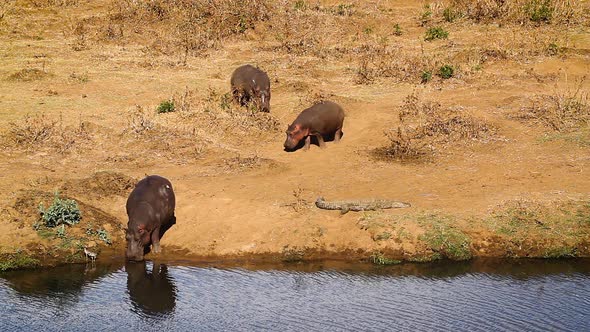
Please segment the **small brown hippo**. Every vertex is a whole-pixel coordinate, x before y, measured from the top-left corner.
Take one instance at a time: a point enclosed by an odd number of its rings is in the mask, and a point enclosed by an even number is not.
[[[261,112],[270,112],[270,101],[271,97],[270,86],[270,80],[267,74],[263,71],[251,65],[247,64],[239,67],[234,71],[231,77],[231,89],[234,100],[243,106],[250,102],[254,102],[258,107]]]
[[[308,150],[310,145],[311,136],[316,136],[320,147],[324,149],[325,145],[324,138],[333,136],[334,142],[338,142],[342,136],[342,128],[345,115],[343,109],[336,103],[328,101],[322,101],[302,111],[289,127],[286,132],[287,136],[286,140],[284,144],[285,150],[291,150],[295,149],[303,138],[305,138],[305,143],[304,150]]]
[[[138,261],[142,261],[151,244],[155,253],[160,253],[160,239],[169,228],[176,223],[175,212],[175,195],[170,181],[160,176],[154,175],[150,175],[138,182],[127,200],[126,208],[129,220],[126,232],[127,247],[126,256],[128,260]]]

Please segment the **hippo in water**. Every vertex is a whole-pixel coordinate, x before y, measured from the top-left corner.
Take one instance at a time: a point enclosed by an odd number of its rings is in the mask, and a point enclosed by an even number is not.
[[[129,220],[126,232],[127,247],[126,256],[128,260],[141,261],[144,259],[144,254],[148,252],[151,244],[155,253],[160,253],[160,239],[169,228],[176,223],[175,212],[175,197],[172,185],[168,179],[155,175],[151,175],[139,181],[131,193],[127,201],[126,208]]]
[[[231,77],[231,90],[234,100],[243,106],[250,102],[254,102],[258,107],[261,112],[270,112],[270,101],[271,97],[270,86],[270,80],[267,74],[263,71],[251,65],[247,64],[239,67],[234,71]]]
[[[342,128],[345,115],[343,109],[336,103],[329,101],[322,101],[302,111],[289,127],[286,132],[287,136],[284,146],[285,150],[294,150],[299,144],[301,140],[305,138],[304,150],[308,150],[311,142],[311,136],[316,136],[320,147],[324,149],[325,145],[324,139],[333,137],[334,141],[338,143],[342,135]]]

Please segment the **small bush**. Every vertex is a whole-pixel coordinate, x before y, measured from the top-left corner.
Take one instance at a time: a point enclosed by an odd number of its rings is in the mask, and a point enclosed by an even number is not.
[[[553,8],[550,0],[532,0],[525,5],[525,10],[528,15],[530,20],[538,23],[542,22],[549,23],[551,20],[553,13]]]
[[[547,54],[550,56],[555,56],[559,54],[560,50],[559,46],[555,43],[550,43],[547,47]]]
[[[15,81],[19,81],[28,82],[42,79],[51,75],[46,72],[45,71],[33,68],[32,69],[28,68],[27,69],[23,69],[17,72],[12,74],[9,76],[9,80]]]
[[[430,81],[432,78],[432,72],[430,71],[423,71],[421,75],[421,81],[422,83],[426,83]]]
[[[438,39],[444,39],[448,38],[449,33],[443,28],[441,27],[432,27],[427,30],[427,31],[425,35],[425,41],[430,41]]]
[[[157,113],[165,113],[174,112],[175,110],[175,105],[173,101],[169,100],[165,100],[160,103],[156,109]]]
[[[354,5],[352,4],[339,4],[336,8],[334,12],[338,15],[341,16],[351,16],[353,13],[353,9]]]
[[[99,239],[106,243],[107,245],[111,245],[112,242],[111,239],[110,235],[106,230],[102,229],[101,229],[96,232],[96,235],[97,233]]]
[[[400,25],[397,22],[393,27],[393,34],[396,36],[400,36],[404,33],[403,32]]]
[[[450,23],[454,22],[458,17],[458,12],[452,7],[447,7],[443,12],[443,16],[444,20]]]
[[[65,224],[71,226],[80,222],[81,218],[81,212],[76,201],[75,200],[63,199],[59,198],[59,194],[57,192],[55,195],[54,201],[50,207],[46,211],[41,203],[39,209],[39,211],[46,227],[54,227]]]
[[[301,0],[297,0],[294,5],[294,9],[297,10],[305,10],[307,6],[305,1]]]
[[[56,133],[57,129],[56,127],[58,123],[57,121],[48,119],[44,114],[33,116],[26,115],[24,119],[21,123],[10,123],[10,135],[15,144],[29,146],[49,139],[52,135]]]
[[[450,65],[444,65],[440,67],[439,72],[439,76],[444,79],[448,79],[452,77],[454,74],[454,67]]]
[[[422,12],[421,17],[422,25],[425,25],[432,17],[433,12],[432,11],[429,4],[425,4],[427,5],[424,5],[424,12]]]
[[[397,128],[386,132],[386,136],[390,141],[388,145],[373,150],[374,155],[378,158],[387,160],[406,161],[420,160],[435,152],[437,147],[445,147],[451,144],[468,141],[480,141],[485,142],[495,136],[495,130],[485,123],[467,115],[460,114],[455,111],[441,109],[440,104],[431,102],[421,102],[415,94],[411,94],[404,99],[404,103],[400,108],[399,119],[400,123]]]
[[[532,106],[523,108],[515,117],[521,120],[531,120],[542,124],[555,131],[562,132],[566,132],[590,126],[590,105],[587,92],[582,91],[582,80],[576,89],[572,90],[558,91],[551,95],[543,95],[533,98]]]

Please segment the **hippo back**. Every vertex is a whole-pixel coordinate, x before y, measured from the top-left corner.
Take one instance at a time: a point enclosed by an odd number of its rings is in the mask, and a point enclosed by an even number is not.
[[[335,103],[330,101],[322,101],[308,108],[301,112],[294,122],[295,123],[300,123],[315,131],[322,133],[331,133],[342,128],[345,115],[342,107]]]
[[[142,206],[146,205],[150,206],[155,213],[160,216],[159,221],[170,219],[174,214],[175,204],[175,195],[170,181],[160,176],[155,175],[151,175],[139,181],[134,189],[131,193],[127,201],[126,207],[127,213],[130,219],[137,213],[142,213],[137,210],[143,210]]]
[[[238,87],[245,89],[252,90],[256,84],[262,90],[270,90],[270,81],[268,75],[263,71],[251,65],[247,64],[239,67],[234,71],[231,77],[231,83],[232,89]]]

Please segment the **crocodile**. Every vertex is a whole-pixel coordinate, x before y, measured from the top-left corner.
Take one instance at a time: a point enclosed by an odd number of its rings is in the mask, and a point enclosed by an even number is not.
[[[360,200],[338,201],[334,201],[330,202],[326,201],[323,197],[317,197],[315,204],[318,208],[322,209],[331,210],[340,210],[341,214],[345,214],[350,211],[359,211],[374,210],[396,208],[406,208],[412,206],[408,203],[403,202],[381,199]]]

